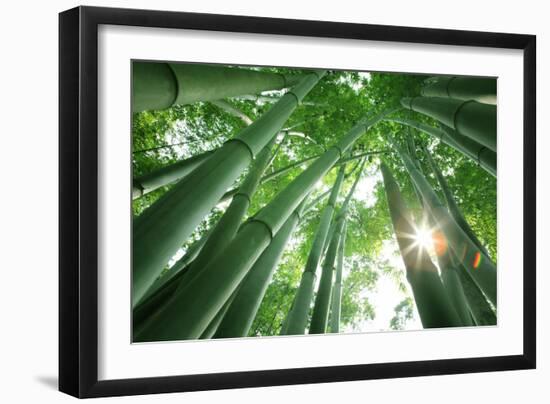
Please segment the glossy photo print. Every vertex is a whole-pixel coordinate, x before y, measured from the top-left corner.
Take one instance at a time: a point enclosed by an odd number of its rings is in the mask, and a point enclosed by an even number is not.
[[[495,326],[497,322],[497,210],[496,163],[497,79],[489,77],[441,76],[414,74],[144,61],[132,61],[132,302],[132,339],[135,343],[227,338],[293,336],[333,333],[385,332],[434,328]]]

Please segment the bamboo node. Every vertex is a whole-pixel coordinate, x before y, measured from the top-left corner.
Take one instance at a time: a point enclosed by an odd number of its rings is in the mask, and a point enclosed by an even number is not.
[[[464,106],[469,103],[476,102],[473,100],[467,100],[460,104],[455,110],[453,114],[452,121],[453,125],[453,129],[457,130],[456,124],[456,120],[459,113]]]
[[[301,102],[299,98],[294,92],[290,91],[288,91],[288,92],[284,94],[287,95],[292,95],[296,100],[297,105],[300,105]]]
[[[257,222],[261,224],[267,229],[270,236],[270,240],[273,240],[274,236],[274,233],[270,225],[266,222],[262,220],[255,217],[254,217],[250,219],[248,223],[250,224],[254,222]]]
[[[409,110],[413,110],[413,102],[415,98],[419,98],[417,97],[413,97],[409,98]]]
[[[456,79],[456,76],[454,76],[450,78],[447,80],[445,91],[446,90],[447,97],[452,98],[450,92],[450,85],[453,80]]]
[[[241,196],[247,199],[249,205],[251,204],[251,200],[250,196],[246,193],[242,192],[238,192],[234,194],[233,197],[234,199],[237,196]]]
[[[252,149],[248,144],[247,142],[240,138],[236,137],[226,141],[225,144],[227,144],[231,142],[237,142],[242,144],[245,145],[245,146],[248,151],[250,155],[251,159],[254,159],[254,153]]]
[[[281,73],[276,73],[282,78],[283,82],[283,88],[287,88],[288,87],[288,83],[286,75],[285,75]]]
[[[333,148],[337,150],[338,154],[338,159],[342,159],[344,152],[340,146],[336,145],[333,145],[327,149],[327,151]]]
[[[487,149],[485,146],[483,146],[478,150],[477,155],[477,165],[480,166],[481,166],[481,164],[480,157],[482,152]]]
[[[170,63],[167,63],[167,65],[169,68],[169,69],[173,76],[174,80],[176,84],[176,89],[175,96],[171,104],[172,106],[175,105],[179,97],[181,91],[180,84],[178,77],[176,74],[176,73]]]

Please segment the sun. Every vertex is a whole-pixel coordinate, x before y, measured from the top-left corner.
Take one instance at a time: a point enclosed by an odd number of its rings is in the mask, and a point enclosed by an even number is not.
[[[432,247],[433,244],[432,231],[431,229],[424,227],[420,227],[415,230],[415,236],[414,234],[415,243],[419,246],[424,249],[428,249]]]

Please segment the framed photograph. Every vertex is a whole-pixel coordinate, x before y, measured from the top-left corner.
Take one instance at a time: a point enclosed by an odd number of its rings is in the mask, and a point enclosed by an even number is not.
[[[60,13],[60,256],[59,390],[81,398],[524,369],[535,368],[535,118],[535,36],[526,35],[143,10],[80,7]]]

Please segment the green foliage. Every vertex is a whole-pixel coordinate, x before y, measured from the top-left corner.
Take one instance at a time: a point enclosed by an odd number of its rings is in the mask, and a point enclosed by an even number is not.
[[[351,266],[343,282],[342,297],[341,328],[346,329],[360,330],[361,323],[375,317],[375,313],[374,308],[366,296],[365,292],[371,290],[375,287],[378,278],[378,274],[372,270],[371,263],[362,257],[358,256],[352,259]]]
[[[257,315],[253,323],[249,333],[250,336],[261,336],[278,335],[285,317],[291,307],[294,294],[299,284],[301,272],[301,257],[293,251],[287,251],[281,261],[267,290]]]
[[[395,314],[390,321],[390,328],[393,330],[401,330],[405,329],[406,323],[413,318],[413,300],[409,297],[407,297],[394,307]]]

